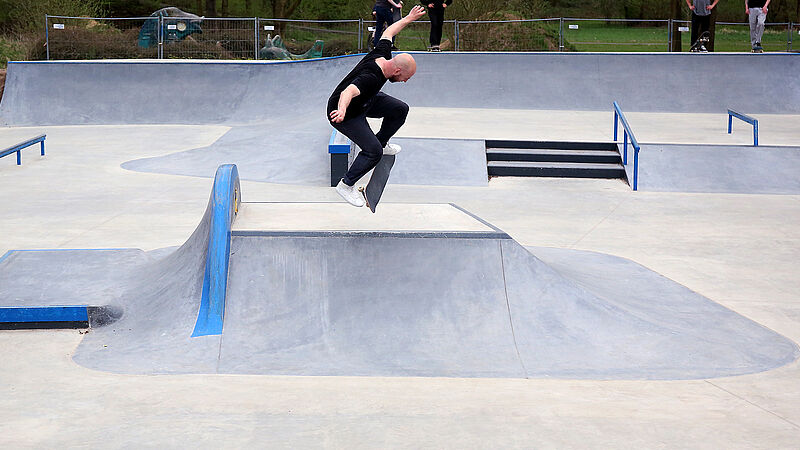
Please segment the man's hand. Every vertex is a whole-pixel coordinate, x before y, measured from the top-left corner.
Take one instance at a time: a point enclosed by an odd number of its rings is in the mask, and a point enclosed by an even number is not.
[[[747,15],[749,15],[749,8],[746,8],[745,13]]]
[[[689,8],[692,12],[693,11],[695,10],[695,7],[696,6],[693,5],[689,6]]]
[[[339,109],[332,111],[330,114],[330,120],[335,123],[340,123],[344,120],[345,116],[346,110],[337,110]]]
[[[766,5],[765,5],[760,9],[762,9],[762,13],[767,14],[767,12],[768,10]]]
[[[413,8],[412,8],[406,17],[410,19],[410,21],[415,21],[417,20],[426,14],[425,8],[420,5],[417,5]]]
[[[433,3],[429,3],[428,6],[430,8],[434,8],[434,4]]]

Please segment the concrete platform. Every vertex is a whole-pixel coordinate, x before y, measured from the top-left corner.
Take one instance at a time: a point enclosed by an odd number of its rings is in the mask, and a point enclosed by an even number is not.
[[[253,231],[267,232],[288,231],[299,233],[310,232],[330,232],[334,231],[412,233],[428,232],[443,233],[500,233],[502,232],[453,204],[424,204],[380,203],[380,214],[373,214],[366,208],[355,208],[342,202],[330,203],[270,203],[244,202],[233,224],[232,233],[239,233]]]

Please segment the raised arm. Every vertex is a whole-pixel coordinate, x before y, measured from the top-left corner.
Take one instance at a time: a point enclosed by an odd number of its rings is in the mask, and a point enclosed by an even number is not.
[[[409,24],[414,21],[425,15],[425,9],[421,6],[417,5],[409,12],[407,16],[396,22],[387,28],[382,35],[380,39],[387,39],[391,40],[393,38],[403,29]]]

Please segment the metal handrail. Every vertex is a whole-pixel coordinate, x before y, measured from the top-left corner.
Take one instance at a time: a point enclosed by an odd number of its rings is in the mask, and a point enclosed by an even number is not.
[[[45,156],[45,144],[46,134],[43,134],[27,140],[11,146],[5,149],[0,150],[0,157],[4,157],[13,153],[16,153],[16,161],[17,165],[21,165],[21,150],[40,142],[40,152],[41,156]]]
[[[614,112],[614,140],[616,143],[618,136],[618,124],[621,119],[624,130],[624,143],[623,164],[627,166],[627,148],[629,137],[634,150],[633,189],[635,192],[638,188],[638,156],[640,148],[639,144],[634,135],[630,126],[616,101],[613,102]]]
[[[754,142],[754,146],[758,146],[758,120],[750,116],[728,109],[728,134],[731,134],[732,130],[732,122],[733,116],[745,122],[749,123],[753,126]]]

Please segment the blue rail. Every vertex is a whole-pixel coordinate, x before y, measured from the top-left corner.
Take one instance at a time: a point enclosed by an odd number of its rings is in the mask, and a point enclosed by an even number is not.
[[[733,117],[735,117],[752,125],[753,125],[754,146],[758,146],[758,120],[754,118],[744,114],[742,114],[728,108],[728,134],[731,134],[732,130],[732,121]]]
[[[21,165],[21,150],[25,148],[33,145],[40,142],[41,151],[40,149],[41,156],[45,156],[45,150],[44,143],[46,136],[45,134],[30,139],[12,146],[0,151],[0,157],[3,157],[13,153],[17,153],[17,165]]]
[[[627,149],[629,137],[634,150],[633,190],[636,191],[638,187],[638,156],[640,149],[640,147],[630,127],[617,102],[613,101],[614,113],[614,141],[617,141],[618,135],[618,124],[621,120],[624,130],[624,141],[623,164],[627,166]]]
[[[221,335],[223,327],[231,242],[231,227],[234,219],[238,212],[241,201],[239,176],[237,166],[232,164],[218,166],[210,199],[210,225],[200,308],[192,337],[214,335]]]

